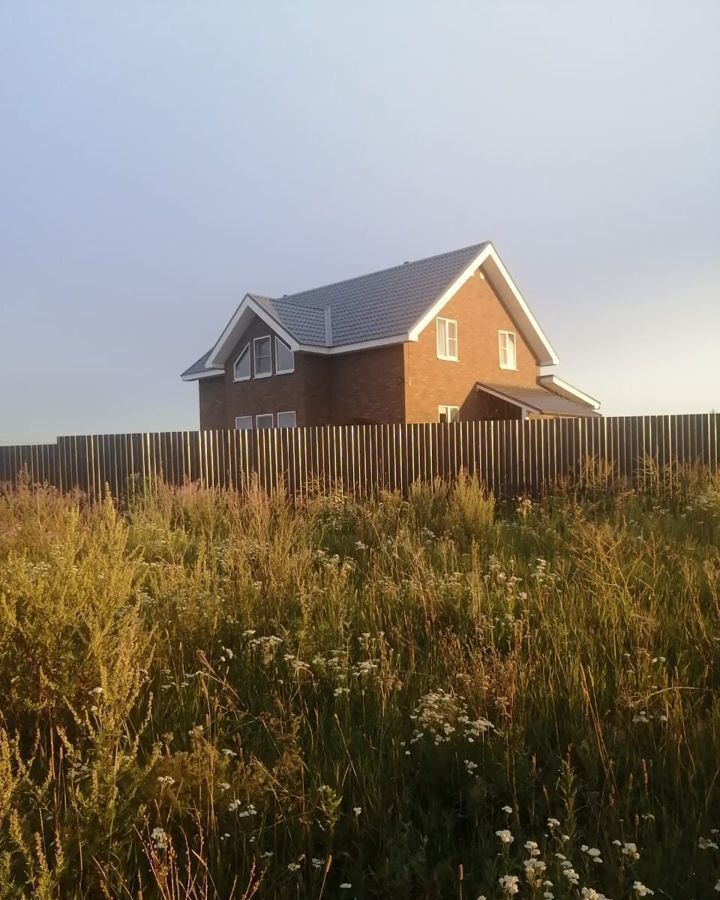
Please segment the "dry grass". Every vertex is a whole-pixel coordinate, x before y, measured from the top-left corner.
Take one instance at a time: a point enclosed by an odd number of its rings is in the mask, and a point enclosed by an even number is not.
[[[644,884],[659,897],[710,898],[720,877],[720,781],[720,484],[698,472],[652,481],[653,495],[601,488],[497,508],[469,478],[453,491],[440,483],[371,502],[321,495],[295,508],[280,498],[165,489],[135,500],[122,514],[109,501],[99,507],[39,490],[0,495],[0,897],[72,898],[443,897],[511,896],[518,875],[518,897],[642,897]]]

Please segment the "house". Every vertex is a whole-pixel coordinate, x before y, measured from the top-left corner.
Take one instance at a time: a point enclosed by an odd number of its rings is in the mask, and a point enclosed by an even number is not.
[[[491,243],[486,242],[303,292],[276,298],[247,293],[213,347],[181,375],[185,381],[198,381],[201,429],[292,427],[314,425],[445,421],[553,416],[597,416],[598,401],[542,369],[559,364],[557,356]]]

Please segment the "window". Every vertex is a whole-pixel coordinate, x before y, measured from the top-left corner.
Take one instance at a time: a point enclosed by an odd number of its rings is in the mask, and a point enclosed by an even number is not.
[[[278,412],[277,415],[277,428],[292,428],[296,427],[296,413],[293,409],[292,411]]]
[[[457,322],[454,320],[437,317],[436,323],[437,355],[439,359],[448,360],[458,360]]]
[[[254,374],[256,378],[265,377],[272,375],[272,365],[271,338],[267,336],[254,339]]]
[[[273,414],[260,414],[262,415],[257,415],[255,420],[256,428],[260,430],[265,429],[269,429],[273,428]]]
[[[287,344],[277,337],[275,338],[276,374],[286,374],[294,372],[294,353]]]
[[[253,426],[253,416],[242,416],[240,417],[236,417],[235,421],[235,425],[236,429],[241,430],[252,430]]]
[[[459,421],[459,407],[450,405],[440,405],[438,408],[438,421],[442,423],[450,423]]]
[[[516,361],[516,336],[514,332],[506,331],[499,331],[499,364],[501,369],[510,369],[514,370],[517,368]]]
[[[248,380],[251,376],[251,370],[250,351],[249,344],[247,344],[239,355],[234,364],[233,372],[234,376],[234,381],[241,381]]]

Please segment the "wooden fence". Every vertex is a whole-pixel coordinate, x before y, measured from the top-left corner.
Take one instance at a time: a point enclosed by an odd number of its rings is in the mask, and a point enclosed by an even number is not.
[[[680,466],[700,464],[717,473],[720,454],[720,414],[466,422],[451,424],[336,426],[250,431],[205,431],[59,437],[55,444],[0,447],[0,483],[17,484],[22,477],[33,483],[46,483],[64,491],[78,489],[95,499],[102,497],[106,484],[117,498],[141,486],[152,487],[159,479],[175,485],[196,481],[204,486],[245,490],[253,476],[266,491],[287,490],[295,496],[309,491],[339,489],[370,495],[382,489],[406,490],[415,480],[453,479],[462,468],[476,475],[497,495],[535,494],[564,478],[582,482],[590,469],[637,485],[645,484],[653,463],[670,474]]]

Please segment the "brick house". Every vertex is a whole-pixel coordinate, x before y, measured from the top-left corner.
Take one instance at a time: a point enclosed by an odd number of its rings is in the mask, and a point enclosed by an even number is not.
[[[443,421],[554,416],[596,416],[599,402],[551,374],[542,374],[541,369],[559,363],[555,353],[493,247],[488,242],[281,298],[246,294],[214,346],[181,375],[185,381],[198,381],[201,429],[286,427],[312,425]]]

